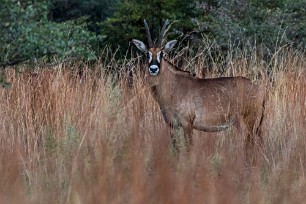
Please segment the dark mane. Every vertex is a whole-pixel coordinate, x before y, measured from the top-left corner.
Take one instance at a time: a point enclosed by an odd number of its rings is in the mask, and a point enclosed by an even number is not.
[[[187,71],[180,69],[168,60],[169,59],[163,58],[166,62],[174,68],[176,72],[177,72],[184,75],[191,76],[192,78],[192,74],[188,71]]]

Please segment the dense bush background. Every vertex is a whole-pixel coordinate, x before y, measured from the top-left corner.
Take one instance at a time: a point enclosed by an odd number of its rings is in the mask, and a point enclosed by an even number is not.
[[[240,49],[248,45],[257,46],[262,46],[273,53],[279,46],[288,45],[300,49],[306,49],[306,2],[302,0],[253,0],[249,1],[241,0],[228,1],[220,0],[207,0],[203,1],[193,0],[186,1],[178,0],[81,0],[25,0],[21,1],[15,0],[0,0],[0,66],[20,64],[22,62],[33,63],[43,62],[62,61],[68,59],[94,60],[98,58],[106,46],[121,53],[118,57],[123,56],[129,50],[130,40],[134,38],[145,40],[143,25],[143,18],[148,19],[154,37],[156,36],[163,21],[168,18],[173,22],[171,31],[169,34],[171,38],[179,38],[184,45],[188,43],[191,49],[202,46],[203,37],[209,43],[214,42],[224,50],[228,50],[230,44]]]

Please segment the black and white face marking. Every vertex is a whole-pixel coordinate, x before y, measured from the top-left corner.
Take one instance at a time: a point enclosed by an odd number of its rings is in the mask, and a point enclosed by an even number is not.
[[[136,47],[144,53],[145,53],[149,63],[148,69],[151,76],[155,76],[159,73],[160,69],[160,66],[163,55],[169,53],[167,52],[171,51],[174,46],[177,42],[177,40],[172,40],[166,43],[163,49],[159,47],[153,48],[147,48],[145,44],[141,41],[136,39],[133,39],[132,41],[136,46]],[[157,55],[154,55],[155,52],[151,52],[153,51],[157,51],[156,49],[161,50],[155,54]]]
[[[150,75],[155,76],[159,73],[161,60],[162,56],[162,51],[159,51],[156,55],[156,57],[154,56],[153,55],[149,50],[147,56],[148,57],[149,65],[149,71]]]

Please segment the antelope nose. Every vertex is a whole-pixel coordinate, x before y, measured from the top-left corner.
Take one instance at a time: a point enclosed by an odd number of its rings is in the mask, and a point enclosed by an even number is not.
[[[157,73],[159,68],[158,67],[157,65],[151,65],[149,69],[150,72],[153,73]]]
[[[150,71],[154,73],[157,72],[158,68],[150,68]]]

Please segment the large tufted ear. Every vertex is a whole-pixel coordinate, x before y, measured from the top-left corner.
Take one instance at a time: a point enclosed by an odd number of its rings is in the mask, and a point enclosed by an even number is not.
[[[132,41],[136,46],[138,49],[145,53],[147,53],[147,49],[145,45],[142,41],[134,39]]]
[[[163,49],[165,53],[167,53],[171,51],[177,42],[177,40],[172,40],[168,42],[167,42],[165,46],[164,45],[164,49]]]

